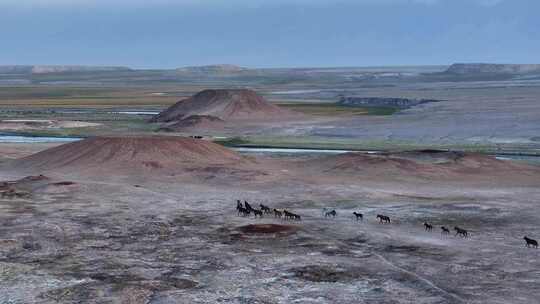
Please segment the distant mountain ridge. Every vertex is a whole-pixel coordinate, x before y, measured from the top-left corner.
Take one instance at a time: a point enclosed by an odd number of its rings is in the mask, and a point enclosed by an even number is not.
[[[235,65],[229,64],[217,64],[215,65],[193,66],[189,66],[176,69],[176,71],[180,72],[197,73],[232,73],[244,71],[248,70],[247,68]]]
[[[451,74],[463,75],[470,74],[521,74],[536,73],[540,73],[540,64],[502,64],[480,63],[455,63],[450,66],[444,73]]]
[[[132,70],[128,67],[114,66],[95,66],[73,65],[5,65],[0,67],[0,74],[38,74],[59,73],[82,72],[106,72],[123,71],[127,71]]]

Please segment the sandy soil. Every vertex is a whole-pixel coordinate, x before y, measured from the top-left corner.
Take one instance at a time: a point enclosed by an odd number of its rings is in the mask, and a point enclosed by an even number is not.
[[[181,170],[182,174],[164,174],[162,169],[145,169],[138,174],[113,168],[101,175],[62,168],[41,171],[46,177],[23,178],[27,172],[0,170],[0,180],[13,182],[3,185],[26,195],[0,198],[0,302],[7,303],[534,303],[540,290],[538,282],[540,263],[538,250],[525,248],[522,236],[537,238],[540,234],[538,203],[540,199],[540,174],[533,168],[519,181],[522,168],[506,162],[498,163],[491,177],[468,174],[435,177],[412,174],[409,167],[396,171],[395,159],[370,169],[327,171],[329,160],[308,162],[304,159],[267,159],[251,157],[248,165],[216,166],[195,162]],[[287,221],[268,216],[258,219],[236,215],[236,199],[247,200],[257,206],[262,203],[273,208],[286,208],[302,216],[302,221]],[[457,226],[470,230],[470,238],[440,235],[441,225],[451,228]],[[474,157],[456,165],[456,171],[482,162]],[[337,218],[323,218],[321,208],[337,209]],[[378,224],[376,213],[391,216],[392,224]],[[352,211],[364,212],[364,221],[353,220]],[[436,226],[433,232],[423,231],[424,220]],[[423,165],[439,161],[428,161],[423,157]],[[369,172],[380,172],[374,179]],[[343,158],[333,163],[342,164]]]

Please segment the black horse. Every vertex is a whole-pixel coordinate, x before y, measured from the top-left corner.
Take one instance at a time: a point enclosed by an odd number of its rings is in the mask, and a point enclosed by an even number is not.
[[[464,229],[458,227],[454,227],[454,229],[456,232],[455,236],[461,235],[459,236],[466,238],[468,237],[468,231]]]
[[[425,228],[426,231],[432,231],[433,227],[434,226],[426,222],[423,223],[425,224],[423,224]]]
[[[252,206],[246,201],[244,201],[245,208],[249,210],[250,211],[254,210],[254,208],[252,208]]]
[[[243,207],[239,207],[238,210],[238,215],[248,216],[251,213],[250,210],[247,209]]]
[[[284,217],[285,219],[296,220],[300,221],[301,220],[301,216],[293,213],[286,210],[283,210]]]
[[[287,219],[292,219],[294,218],[294,214],[286,210],[283,210],[284,218]]]
[[[353,213],[355,216],[356,220],[363,220],[363,214],[361,213],[353,212]]]
[[[263,212],[262,210],[258,210],[254,209],[252,210],[254,214],[255,219],[258,215],[261,219],[263,216]]]
[[[267,214],[272,212],[271,208],[262,204],[260,204],[260,207],[263,212]]]
[[[237,208],[236,206],[237,211],[240,211],[241,208],[243,208],[243,206],[240,200],[237,200]]]
[[[378,218],[380,223],[391,223],[391,221],[389,217],[384,215],[379,214],[375,217]]]
[[[333,217],[335,218],[337,214],[336,210],[331,210],[333,211],[329,211],[325,213],[325,218],[328,217],[332,216]]]
[[[448,235],[450,232],[451,231],[447,228],[443,226],[441,226],[441,234],[443,234]]]
[[[529,238],[525,236],[524,239],[526,242],[526,247],[529,247],[538,248],[538,242],[536,240]]]

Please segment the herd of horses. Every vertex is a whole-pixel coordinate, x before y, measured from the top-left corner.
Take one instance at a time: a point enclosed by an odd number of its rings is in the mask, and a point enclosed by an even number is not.
[[[261,209],[255,209],[245,200],[243,205],[240,200],[237,200],[237,210],[239,215],[248,216],[252,213],[254,214],[254,217],[258,217],[262,218],[264,214],[272,214],[273,212],[275,218],[281,218],[287,220],[294,220],[301,221],[301,216],[297,214],[291,212],[285,209],[280,210],[274,208],[273,210],[269,207],[262,204],[259,205]]]
[[[284,209],[273,209],[263,204],[259,205],[260,209],[255,209],[245,200],[243,205],[240,200],[237,200],[237,207],[238,215],[247,216],[253,214],[255,218],[257,217],[262,218],[264,214],[273,214],[275,218],[279,218],[287,220],[294,220],[301,221],[301,216]],[[465,229],[455,226],[454,229],[456,238],[458,236],[464,238],[469,238],[469,232]],[[324,207],[321,214],[326,218],[335,218],[338,212],[334,209],[330,210]],[[376,217],[380,224],[390,224],[391,220],[389,216],[377,214]],[[526,236],[523,238],[526,243],[526,247],[538,248],[538,242]],[[357,221],[362,220],[363,222],[364,214],[354,211],[352,213]],[[434,225],[427,222],[423,223],[425,231],[432,232]],[[444,226],[440,226],[441,235],[450,235],[450,229]]]

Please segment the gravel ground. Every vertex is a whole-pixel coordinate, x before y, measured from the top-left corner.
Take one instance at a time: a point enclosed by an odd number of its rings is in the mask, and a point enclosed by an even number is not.
[[[405,197],[392,183],[376,182],[377,189],[367,182],[344,184],[311,185],[300,180],[239,183],[219,186],[216,182],[194,183],[148,178],[144,181],[127,177],[89,178],[75,175],[49,173],[49,179],[24,183],[30,195],[24,198],[0,198],[0,303],[534,303],[540,290],[540,251],[524,247],[523,235],[538,238],[540,213],[536,212],[540,195],[537,187],[498,186],[481,189],[475,186],[421,185],[416,189],[408,189]],[[289,209],[302,215],[303,221],[286,221],[267,216],[262,219],[238,216],[234,208],[236,199],[262,202],[272,207]],[[440,235],[440,225],[465,227],[471,234],[469,238]],[[320,212],[323,207],[336,208],[337,218],[325,219]],[[379,224],[374,217],[378,213],[390,215],[392,224]],[[425,220],[435,225],[434,232],[425,232],[422,225]],[[364,213],[364,221],[353,220],[353,210]],[[13,179],[14,175],[0,174],[1,180]],[[436,196],[427,196],[431,188]]]

